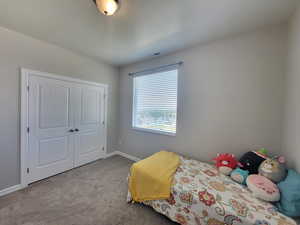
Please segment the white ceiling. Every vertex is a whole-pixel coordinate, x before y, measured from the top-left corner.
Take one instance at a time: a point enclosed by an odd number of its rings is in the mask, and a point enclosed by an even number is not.
[[[0,26],[5,27],[60,46],[97,59],[102,60],[114,65],[124,65],[152,57],[155,52],[166,54],[192,45],[222,38],[231,35],[252,30],[266,25],[277,24],[288,20],[296,6],[298,0],[121,0],[121,8],[114,17],[106,17],[98,12],[92,0],[24,0],[20,1],[6,0],[0,0]]]

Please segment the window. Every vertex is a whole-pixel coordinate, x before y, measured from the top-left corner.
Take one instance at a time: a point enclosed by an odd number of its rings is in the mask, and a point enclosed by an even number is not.
[[[176,134],[177,106],[177,93],[178,73],[178,69],[173,68],[170,70],[150,73],[134,76],[133,81],[134,86],[133,103],[133,128],[139,129],[152,132],[172,135]]]

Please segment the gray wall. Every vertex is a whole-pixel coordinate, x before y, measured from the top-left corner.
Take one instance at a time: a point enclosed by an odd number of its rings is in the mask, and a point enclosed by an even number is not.
[[[47,43],[37,40],[31,38],[15,32],[0,28],[0,76],[1,80],[0,85],[0,177],[0,190],[20,183],[20,143],[19,145],[20,134],[20,67],[66,75],[86,80],[104,83],[109,85],[108,134],[108,150],[111,151],[116,148],[118,132],[118,110],[119,104],[118,100],[119,94],[119,71],[111,66],[106,64],[97,62],[82,56],[77,55],[69,51]]]
[[[147,156],[162,149],[166,149],[178,152],[203,160],[210,160],[219,152],[231,152],[239,156],[248,150],[265,147],[275,154],[280,152],[281,142],[281,127],[283,95],[282,91],[283,79],[287,50],[287,34],[286,25],[264,28],[263,29],[224,40],[201,45],[173,54],[121,68],[120,87],[120,131],[119,150],[140,157]],[[178,130],[176,137],[160,135],[137,131],[131,129],[132,98],[132,79],[127,73],[184,60],[184,65],[179,76]]]
[[[289,28],[289,37],[288,58],[288,62],[286,78],[285,83],[285,110],[284,114],[283,127],[283,153],[287,158],[289,163],[294,167],[300,172],[300,4],[298,9],[291,21]]]

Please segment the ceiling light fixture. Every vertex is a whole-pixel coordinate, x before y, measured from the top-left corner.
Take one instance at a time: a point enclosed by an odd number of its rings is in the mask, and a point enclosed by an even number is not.
[[[97,7],[100,12],[107,16],[110,16],[114,14],[118,10],[119,6],[119,0],[93,0]]]

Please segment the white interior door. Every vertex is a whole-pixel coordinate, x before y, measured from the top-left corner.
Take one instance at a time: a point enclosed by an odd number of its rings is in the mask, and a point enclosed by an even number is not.
[[[72,83],[30,75],[29,78],[29,84],[30,88],[28,101],[29,101],[28,114],[30,132],[29,133],[29,154],[28,159],[30,172],[29,183],[54,175],[73,168],[74,156],[73,151],[74,141],[74,137],[73,133],[69,132],[73,127],[74,123],[74,114],[71,108],[71,103],[74,97],[74,86]]]
[[[106,148],[105,99],[106,85],[101,85],[93,84],[89,82],[79,81],[58,76],[42,75],[37,72],[32,71],[28,76],[29,93],[27,101],[28,107],[27,111],[29,132],[28,134],[27,159],[27,167],[29,170],[27,176],[28,184],[45,178],[105,157]]]
[[[81,85],[76,88],[75,95],[74,111],[75,113],[75,129],[76,133],[74,138],[75,144],[74,146],[75,150],[74,157],[75,155],[75,167],[77,167],[96,160],[105,157],[105,143],[106,139],[105,128],[105,88],[87,85]]]

